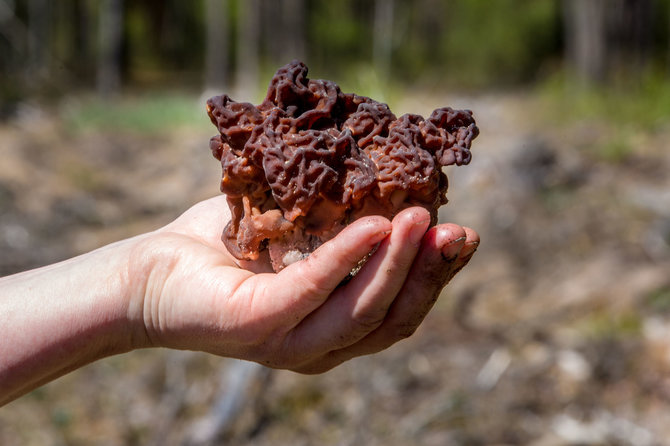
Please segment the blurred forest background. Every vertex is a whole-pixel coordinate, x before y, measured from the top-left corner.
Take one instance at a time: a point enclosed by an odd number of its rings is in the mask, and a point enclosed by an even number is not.
[[[670,121],[670,0],[22,0],[0,0],[0,276],[43,265],[164,225],[194,203],[218,193],[220,167],[209,152],[208,141],[215,131],[203,108],[207,96],[226,92],[239,101],[260,102],[273,71],[296,57],[310,66],[310,77],[331,79],[348,91],[387,101],[397,116],[407,112],[426,114],[443,105],[473,110],[482,134],[474,141],[471,165],[449,169],[449,203],[441,211],[441,218],[477,228],[483,243],[471,264],[454,279],[418,333],[388,351],[352,361],[322,376],[303,376],[192,352],[146,350],[102,360],[49,384],[0,409],[0,445],[180,445],[184,444],[327,445],[670,445]]]
[[[253,91],[265,86],[265,77],[293,58],[304,59],[315,71],[331,78],[346,78],[371,70],[376,82],[392,80],[403,84],[477,89],[505,87],[544,80],[567,68],[580,79],[594,83],[637,81],[655,74],[667,78],[670,67],[670,3],[666,0],[538,0],[463,1],[453,0],[339,0],[334,2],[314,0],[205,0],[189,2],[174,0],[73,0],[54,2],[47,0],[3,0],[0,4],[0,45],[3,110],[5,116],[20,100],[33,96],[54,98],[67,94],[95,91],[104,96],[134,89],[181,88],[227,89],[242,86]]]

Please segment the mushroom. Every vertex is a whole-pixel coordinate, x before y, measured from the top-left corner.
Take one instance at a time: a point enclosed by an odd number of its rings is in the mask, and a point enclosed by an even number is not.
[[[472,141],[479,133],[471,111],[446,107],[437,109],[426,119],[416,114],[406,114],[397,119],[387,105],[359,95],[342,93],[338,85],[331,81],[307,79],[308,68],[301,62],[294,61],[277,71],[271,81],[264,101],[257,106],[244,102],[236,102],[226,95],[216,96],[207,101],[208,114],[220,133],[210,140],[211,152],[222,164],[221,191],[226,195],[232,218],[224,230],[222,240],[232,255],[241,260],[257,260],[262,251],[268,250],[275,272],[306,256],[323,243],[333,237],[349,223],[361,217],[374,214],[391,218],[406,207],[422,206],[431,213],[431,224],[436,224],[438,207],[446,203],[447,179],[442,166],[468,164],[471,158],[470,149]]]

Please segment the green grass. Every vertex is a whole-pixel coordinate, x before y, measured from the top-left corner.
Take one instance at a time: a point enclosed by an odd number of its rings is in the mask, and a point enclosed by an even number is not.
[[[205,98],[200,98],[195,95],[165,92],[154,92],[146,94],[133,96],[123,96],[115,99],[107,100],[97,97],[90,97],[71,101],[63,107],[62,116],[66,129],[75,133],[85,132],[154,134],[182,127],[209,129],[211,124],[205,109]],[[335,80],[345,93],[356,93],[368,96],[380,101],[392,102],[400,97],[400,90],[382,79],[368,66],[361,66],[351,71],[341,79]],[[232,97],[237,101],[246,101],[258,104],[263,100],[269,80],[273,73],[263,72],[262,83],[250,97]],[[317,79],[326,78],[320,73],[310,73],[310,78]]]
[[[645,303],[648,308],[657,313],[661,313],[666,314],[670,313],[670,286],[664,286],[650,292],[645,298]]]
[[[581,333],[586,337],[593,340],[630,338],[639,336],[642,330],[642,321],[641,316],[636,312],[631,310],[615,314],[608,311],[595,311],[587,316],[581,321],[578,324]]]
[[[154,93],[146,95],[124,97],[111,100],[105,100],[98,98],[89,98],[68,106],[63,114],[64,120],[67,128],[75,132],[90,131],[113,132],[128,132],[148,134],[161,132],[180,127],[202,127],[211,125],[205,110],[204,100],[200,100],[195,96],[165,93]]]
[[[664,75],[649,74],[641,77],[637,80],[615,81],[608,85],[598,86],[586,86],[565,75],[555,76],[540,85],[537,92],[542,106],[545,121],[558,128],[570,128],[577,124],[589,130],[581,148],[588,151],[595,159],[610,163],[621,163],[627,160],[641,148],[641,141],[658,132],[667,132],[670,128],[670,80]]]
[[[579,120],[604,120],[616,126],[628,126],[651,131],[668,124],[670,117],[670,79],[661,74],[647,74],[636,81],[632,80],[615,82],[609,85],[588,87],[564,75],[556,76],[541,84],[538,92],[549,110],[559,122],[573,122]]]

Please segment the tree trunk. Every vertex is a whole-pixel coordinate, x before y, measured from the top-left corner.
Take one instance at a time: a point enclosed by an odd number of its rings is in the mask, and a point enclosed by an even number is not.
[[[89,7],[89,4],[82,0],[73,0],[69,6],[70,8],[70,47],[68,57],[69,64],[72,68],[73,74],[80,81],[84,78],[87,83],[90,82],[95,72],[95,65],[93,61],[94,48],[91,43],[92,27],[95,18],[90,15],[94,14]]]
[[[255,94],[258,86],[259,68],[260,11],[260,0],[242,0],[238,2],[240,9],[240,19],[237,40],[236,88],[238,97],[242,100],[246,100],[251,101],[251,96]]]
[[[49,60],[50,8],[49,0],[30,0],[28,3],[28,60],[26,78],[28,85],[39,85],[49,78]]]
[[[608,4],[608,0],[564,0],[563,5],[566,45],[566,56],[568,61],[578,78],[583,82],[587,84],[602,83],[605,79],[607,68],[606,64],[607,58],[607,44],[606,15]]]
[[[104,0],[100,2],[99,38],[100,52],[98,60],[97,77],[97,88],[99,93],[104,97],[108,97],[118,93],[121,85],[122,59],[123,19],[123,0]]]
[[[295,59],[304,60],[305,54],[305,25],[306,7],[305,0],[262,0],[262,22],[263,46],[267,52],[268,60],[273,67],[286,64]]]
[[[281,52],[282,64],[288,63],[294,59],[304,60],[305,54],[305,34],[304,30],[305,26],[305,0],[285,0],[281,2],[282,8],[281,15],[282,13],[283,31],[285,36],[285,40]]]
[[[613,5],[609,3],[612,14],[610,25],[611,29],[611,39],[614,43],[612,50],[612,58],[616,69],[622,72],[629,78],[639,80],[648,64],[652,52],[653,36],[653,2],[649,0],[619,0]]]
[[[205,90],[225,90],[228,86],[228,60],[229,56],[228,45],[228,10],[229,4],[228,0],[206,0],[205,5],[206,38],[205,73]]]
[[[393,28],[394,14],[394,0],[375,0],[374,8],[373,61],[373,65],[378,76],[383,80],[389,79],[391,72]]]
[[[20,76],[17,72],[25,62],[23,61],[27,52],[26,48],[28,37],[28,31],[20,20],[18,20],[15,14],[15,3],[8,1],[4,3],[0,2],[0,35],[7,43],[7,45],[0,45],[0,74],[10,74],[14,77]],[[21,76],[25,73],[20,73]]]
[[[268,62],[273,66],[281,64],[283,57],[283,49],[285,45],[284,25],[283,21],[282,10],[284,2],[276,0],[261,0],[262,24],[262,45],[267,53]]]

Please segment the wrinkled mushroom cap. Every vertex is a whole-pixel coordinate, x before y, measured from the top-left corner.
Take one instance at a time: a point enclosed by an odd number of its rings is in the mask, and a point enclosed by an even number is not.
[[[275,271],[307,255],[358,217],[375,214],[390,218],[409,206],[422,206],[431,213],[432,223],[436,224],[438,207],[446,203],[447,179],[441,167],[453,164],[460,165],[470,163],[470,143],[479,134],[471,112],[447,107],[436,109],[427,119],[410,113],[397,119],[387,105],[362,96],[342,93],[338,85],[330,81],[307,79],[307,66],[297,60],[278,70],[271,80],[265,100],[257,106],[244,102],[236,102],[226,95],[214,97],[207,101],[208,114],[220,133],[210,140],[211,152],[222,164],[221,192],[226,193],[232,216],[221,237],[229,251],[240,260],[257,260],[261,251],[268,249]]]

